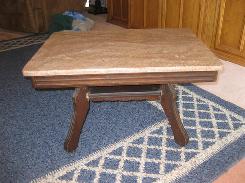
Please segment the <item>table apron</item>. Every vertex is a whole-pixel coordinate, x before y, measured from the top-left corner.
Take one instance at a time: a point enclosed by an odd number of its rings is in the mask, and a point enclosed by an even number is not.
[[[216,81],[218,73],[217,71],[197,71],[193,72],[177,72],[155,73],[137,73],[129,74],[131,73],[123,74],[108,74],[74,75],[47,76],[31,76],[33,87],[38,89],[47,88],[78,88],[82,86],[106,86],[129,85],[137,85],[160,84],[194,83],[199,82],[209,82]]]

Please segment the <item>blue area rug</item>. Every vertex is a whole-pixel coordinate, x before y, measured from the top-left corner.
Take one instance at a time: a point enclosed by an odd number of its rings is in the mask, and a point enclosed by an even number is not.
[[[33,89],[30,81],[23,78],[21,72],[24,65],[38,49],[41,45],[34,45],[0,53],[0,147],[0,182],[94,182],[142,182],[146,183],[155,182],[211,182],[229,167],[242,158],[245,153],[245,132],[244,128],[245,110],[223,100],[193,85],[176,86],[178,93],[178,104],[181,117],[190,137],[190,142],[186,147],[180,148],[174,142],[172,132],[160,105],[156,102],[119,102],[91,103],[90,110],[84,127],[82,131],[79,146],[76,152],[71,154],[64,151],[63,144],[68,130],[72,112],[72,98],[73,90],[48,90],[38,91]]]

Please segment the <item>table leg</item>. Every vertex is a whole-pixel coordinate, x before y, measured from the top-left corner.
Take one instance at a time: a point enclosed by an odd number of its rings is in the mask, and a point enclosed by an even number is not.
[[[77,148],[80,136],[80,132],[86,119],[87,114],[89,109],[89,100],[87,96],[88,89],[86,88],[88,87],[84,87],[80,88],[77,88],[74,93],[73,98],[73,104],[74,110],[73,117],[71,122],[69,131],[66,138],[64,145],[64,149],[69,152],[71,152],[75,150]]]
[[[176,94],[173,85],[167,84],[161,86],[162,93],[161,98],[161,104],[164,110],[172,129],[174,136],[175,142],[181,146],[183,146],[187,144],[189,140],[188,134],[187,134],[186,130],[185,130],[180,118],[176,104]]]

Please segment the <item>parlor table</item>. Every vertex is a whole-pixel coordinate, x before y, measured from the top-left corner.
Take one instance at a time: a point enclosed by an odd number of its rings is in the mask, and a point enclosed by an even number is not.
[[[174,136],[175,142],[181,146],[188,144],[188,135],[181,121],[176,105],[176,96],[173,84],[204,82],[211,82],[216,80],[218,71],[222,69],[222,64],[210,50],[188,29],[143,29],[134,30],[124,29],[126,30],[110,31],[72,32],[60,32],[52,34],[49,38],[25,66],[22,73],[26,77],[31,78],[34,88],[41,89],[58,88],[75,88],[73,99],[74,107],[74,113],[64,145],[65,150],[72,152],[77,148],[80,136],[80,131],[85,121],[89,108],[89,101],[119,101],[142,100],[156,100],[160,102],[171,126]]]

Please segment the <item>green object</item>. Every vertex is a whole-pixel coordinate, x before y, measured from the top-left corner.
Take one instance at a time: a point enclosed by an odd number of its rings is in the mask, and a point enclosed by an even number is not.
[[[69,16],[61,14],[57,14],[52,17],[52,21],[49,27],[49,33],[58,32],[58,31],[67,30],[71,30],[72,28],[72,24],[73,18]]]

